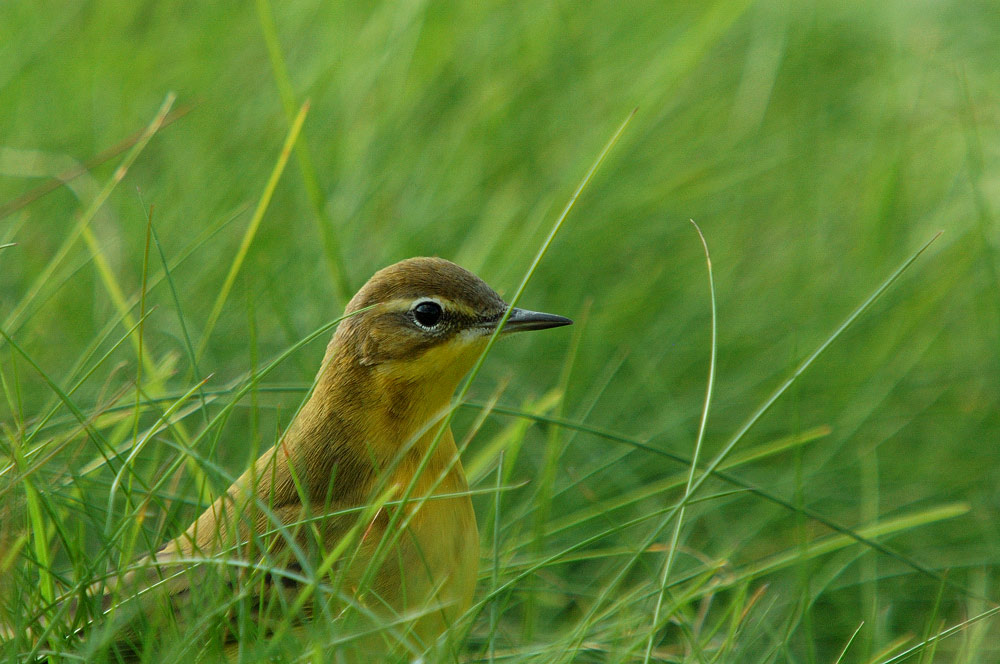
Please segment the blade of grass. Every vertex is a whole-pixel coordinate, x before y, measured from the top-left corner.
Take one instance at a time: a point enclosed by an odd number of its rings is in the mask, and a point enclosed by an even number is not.
[[[163,276],[167,283],[174,305],[184,344],[184,348],[191,366],[192,374],[196,376],[200,375],[194,347],[188,330],[180,300],[172,274],[172,269],[167,259],[155,229],[151,222],[152,218],[152,208],[150,208],[150,233],[157,250],[163,270]],[[199,392],[205,424],[208,420],[206,398],[203,388]]]
[[[862,621],[855,630],[845,644],[838,657],[835,664],[841,664],[843,661],[851,645],[863,627],[865,623]]]
[[[0,220],[23,208],[49,193],[65,185],[70,181],[78,177],[122,153],[142,140],[148,128],[139,130],[110,148],[106,149],[77,166],[49,179],[18,197],[0,205]],[[182,106],[166,114],[158,129],[164,129],[186,115],[192,110],[195,106]]]
[[[45,603],[51,603],[55,596],[55,585],[51,570],[52,560],[49,549],[49,525],[43,513],[42,500],[39,489],[35,483],[35,477],[24,479],[21,485],[24,490],[33,551],[36,559],[40,594]],[[14,454],[14,462],[19,468],[23,463],[19,441],[13,439],[11,448]]]
[[[19,327],[23,313],[34,299],[50,281],[56,270],[64,261],[80,236],[88,226],[118,184],[125,176],[132,165],[161,127],[175,99],[175,94],[169,93],[155,116],[102,189],[81,215],[77,222],[66,236],[59,248],[40,273],[19,303],[7,317],[1,326],[6,333],[14,334]]]
[[[326,212],[324,198],[308,146],[303,137],[295,142],[295,151],[304,187],[313,210],[327,265],[330,271],[337,303],[342,307],[349,301],[352,291],[347,280],[347,272],[342,258],[339,239],[335,233],[333,220]],[[269,0],[257,0],[256,7],[261,29],[268,51],[275,80],[288,121],[293,123],[297,105],[274,22],[273,12]]]
[[[292,149],[299,135],[311,103],[307,100],[301,107],[289,130],[277,160],[239,247],[213,306],[203,331],[202,339],[196,354],[196,360],[203,355],[224,305],[245,259],[286,165]]]
[[[84,240],[91,252],[91,256],[99,278],[126,328],[133,328],[135,322],[122,287],[105,255],[104,248],[89,226],[83,228],[82,233]],[[157,367],[153,359],[143,352],[141,337],[141,325],[134,336],[130,337],[130,341],[138,357],[139,364],[145,367],[147,373],[155,375]],[[140,301],[145,302],[145,291],[140,291]]]
[[[500,539],[499,535],[501,527],[501,495],[499,489],[502,482],[504,462],[504,453],[502,449],[499,454],[496,472],[496,484],[497,490],[494,500],[494,512],[492,540],[491,588],[495,589],[499,586],[500,563]],[[490,629],[487,644],[488,655],[490,664],[494,664],[496,657],[496,636],[499,626],[499,599],[490,604]]]
[[[965,515],[971,509],[969,503],[952,503],[931,508],[914,513],[882,521],[858,528],[854,532],[866,540],[884,537],[928,524]],[[845,534],[837,534],[812,540],[803,552],[798,548],[781,553],[755,564],[739,573],[740,577],[754,578],[795,564],[797,559],[808,559],[827,554],[853,544],[858,543],[856,539]]]
[[[679,539],[685,513],[685,506],[692,495],[695,477],[705,433],[715,380],[717,345],[717,316],[715,287],[710,254],[706,239],[697,223],[691,222],[698,234],[704,251],[708,275],[711,311],[710,355],[708,376],[704,401],[685,491],[676,519],[660,580],[660,591],[657,597],[652,622],[654,629],[660,622],[660,615],[672,564]],[[644,664],[648,664],[652,653],[655,631],[650,629],[644,660]]]
[[[941,609],[941,604],[943,596],[944,586],[939,584],[931,614],[927,621],[927,625],[923,635],[925,641],[931,637],[935,623],[939,623],[939,613]],[[932,664],[937,647],[937,641],[923,652],[920,659],[921,664]],[[940,630],[945,624],[942,618],[940,625],[937,629]]]
[[[531,502],[535,509],[532,531],[531,546],[535,555],[539,555],[545,546],[547,529],[558,473],[558,462],[563,448],[560,444],[564,430],[558,427],[549,427],[542,471],[538,483],[537,498]],[[558,417],[564,416],[565,408],[565,395],[569,388],[572,370],[589,313],[589,302],[580,320],[576,321],[557,384],[555,392],[559,397],[553,413]],[[525,643],[533,641],[537,618],[537,599],[535,589],[530,587],[525,589],[523,600],[524,608],[523,620],[524,630],[522,638]]]
[[[147,219],[146,235],[144,246],[142,269],[142,282],[141,280],[138,331],[136,337],[138,341],[138,360],[136,368],[135,402],[134,407],[135,412],[133,424],[132,440],[137,442],[142,401],[143,367],[142,358],[144,357],[143,350],[143,345],[148,277],[149,254],[153,209],[151,206]]]

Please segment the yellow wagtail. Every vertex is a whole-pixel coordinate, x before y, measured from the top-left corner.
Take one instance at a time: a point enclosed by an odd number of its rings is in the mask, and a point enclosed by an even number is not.
[[[265,583],[301,589],[302,583],[289,583],[302,572],[301,553],[311,551],[313,571],[336,559],[325,574],[340,581],[339,592],[377,616],[418,616],[410,626],[418,639],[432,639],[471,604],[477,573],[480,540],[467,483],[450,428],[439,433],[439,423],[460,380],[475,363],[509,307],[493,289],[472,273],[442,258],[411,258],[382,269],[369,280],[346,306],[347,315],[330,341],[312,393],[278,443],[268,451],[179,536],[117,581],[103,586],[141,588],[155,582],[161,589],[155,594],[176,598],[189,594],[203,576],[189,570],[192,560],[225,557],[255,564],[278,560],[287,574],[275,584],[273,567]],[[513,308],[502,333],[543,329],[571,324],[569,318]],[[398,501],[408,494],[409,500],[401,512]]]

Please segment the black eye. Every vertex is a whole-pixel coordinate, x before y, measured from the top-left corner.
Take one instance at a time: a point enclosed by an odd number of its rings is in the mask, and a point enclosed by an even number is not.
[[[426,328],[431,328],[435,326],[440,322],[443,312],[442,308],[438,303],[431,301],[422,301],[413,308],[413,313],[417,323]]]

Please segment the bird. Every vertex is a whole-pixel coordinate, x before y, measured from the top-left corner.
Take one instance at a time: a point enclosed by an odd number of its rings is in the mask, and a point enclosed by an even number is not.
[[[106,606],[131,592],[179,601],[209,584],[210,564],[191,565],[191,561],[240,560],[242,572],[267,567],[263,583],[300,598],[307,568],[327,573],[320,581],[336,580],[341,601],[375,622],[408,625],[396,633],[425,646],[443,633],[472,603],[478,573],[479,533],[467,481],[451,429],[440,425],[462,378],[471,370],[502,323],[501,335],[570,325],[573,321],[562,316],[509,307],[496,291],[473,273],[443,258],[416,256],[378,270],[347,304],[344,315],[329,343],[311,392],[281,437],[181,534],[129,567],[129,571],[100,584]],[[315,620],[322,607],[302,610]],[[156,601],[143,599],[144,611],[150,612]],[[341,620],[344,612],[326,614]]]

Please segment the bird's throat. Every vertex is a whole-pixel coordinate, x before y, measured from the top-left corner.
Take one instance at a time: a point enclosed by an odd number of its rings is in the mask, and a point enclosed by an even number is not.
[[[421,459],[430,451],[434,457],[448,457],[449,462],[454,453],[454,445],[441,445],[439,429],[448,412],[455,389],[467,370],[467,362],[456,362],[456,357],[443,357],[450,349],[433,349],[420,359],[364,366],[335,355],[319,379],[313,394],[296,419],[287,440],[294,447],[333,446],[340,456],[346,454],[375,465],[377,472],[400,463],[402,457]]]

